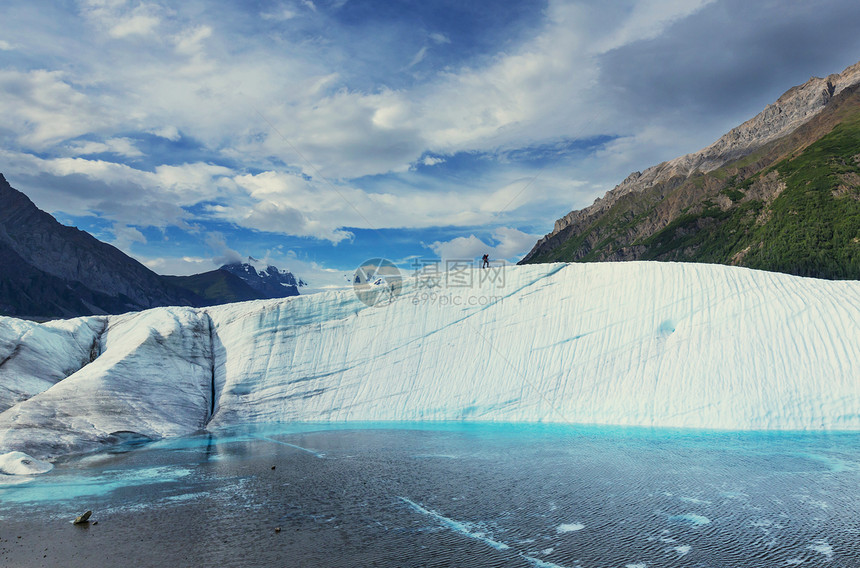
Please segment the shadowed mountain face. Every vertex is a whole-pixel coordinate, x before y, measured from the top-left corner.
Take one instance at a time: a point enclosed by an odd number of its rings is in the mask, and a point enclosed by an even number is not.
[[[269,266],[259,272],[250,264],[227,265],[217,270],[190,276],[160,276],[114,247],[100,241],[83,231],[60,224],[49,214],[37,208],[25,194],[11,187],[0,173],[0,314],[39,319],[129,312],[162,306],[208,306],[239,301],[294,296],[304,283],[288,272]]]
[[[0,314],[45,317],[116,313],[167,305],[200,305],[202,300],[194,294],[172,285],[134,259],[83,231],[62,225],[47,213],[38,209],[27,196],[11,187],[4,177],[0,174]]]
[[[540,240],[520,264],[562,261],[664,260],[730,264],[820,278],[860,279],[860,63],[825,79],[814,79],[787,92],[775,104],[701,151],[634,173],[587,209],[572,212],[557,221],[553,231]]]

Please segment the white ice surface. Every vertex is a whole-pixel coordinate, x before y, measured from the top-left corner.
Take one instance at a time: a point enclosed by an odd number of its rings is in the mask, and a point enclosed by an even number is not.
[[[77,318],[70,320],[58,320],[42,324],[0,316],[0,412],[47,389],[89,363],[98,352],[97,338],[105,325],[105,318]]]
[[[106,443],[187,434],[204,427],[210,414],[212,365],[209,319],[205,313],[185,308],[161,308],[142,312],[110,317],[108,327],[101,335],[102,353],[97,359],[46,390],[0,413],[0,450],[21,450],[38,457],[55,456],[76,451],[88,451]],[[0,368],[0,381],[14,380],[16,376],[5,373],[5,368]]]
[[[0,454],[0,474],[9,475],[32,475],[45,473],[54,468],[53,464],[45,461],[37,460],[22,452],[15,451],[2,454]]]
[[[634,262],[506,267],[503,282],[479,284],[480,269],[432,291],[407,278],[399,300],[385,307],[366,307],[350,290],[197,309],[160,308],[138,313],[40,325],[3,318],[0,326],[0,353],[18,351],[0,366],[0,390],[30,397],[0,413],[0,451],[20,450],[42,457],[89,449],[132,432],[150,437],[186,434],[206,426],[275,421],[434,420],[535,421],[729,429],[860,429],[860,281],[832,282],[716,265]],[[102,354],[90,364],[83,364],[94,337]],[[469,278],[474,285],[455,287]]]

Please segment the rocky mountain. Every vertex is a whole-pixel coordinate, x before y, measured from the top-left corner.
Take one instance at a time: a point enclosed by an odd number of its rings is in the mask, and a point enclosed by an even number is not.
[[[633,174],[588,208],[570,213],[556,221],[553,231],[539,241],[521,263],[564,261],[602,261],[643,259],[696,261],[735,264],[803,275],[831,278],[860,278],[860,204],[857,199],[860,186],[860,62],[833,76],[811,79],[803,85],[791,89],[755,117],[737,127],[706,148]]]
[[[116,313],[167,305],[201,306],[201,299],[188,291],[174,286],[155,273],[109,244],[103,243],[84,231],[62,225],[47,213],[38,209],[27,196],[11,187],[0,173],[0,314],[47,317]]]
[[[251,266],[249,272],[239,268],[245,265],[229,265],[221,269],[191,276],[160,276],[117,249],[76,228],[62,225],[49,214],[41,210],[23,193],[11,187],[0,173],[0,314],[37,319],[120,313],[162,306],[207,306],[245,300],[283,297],[298,294],[298,287],[305,284],[289,273],[270,266],[258,274]]]
[[[279,298],[299,295],[298,288],[307,285],[287,270],[282,270],[272,265],[268,265],[250,256],[248,262],[242,263],[237,262],[222,266],[219,270],[227,272],[240,278],[253,289],[267,298]]]

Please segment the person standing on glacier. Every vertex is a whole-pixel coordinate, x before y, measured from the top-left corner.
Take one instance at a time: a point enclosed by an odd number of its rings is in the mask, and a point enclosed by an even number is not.
[[[489,259],[489,255],[488,254],[484,254],[482,258],[483,263],[482,264],[482,268],[488,268],[490,265]]]

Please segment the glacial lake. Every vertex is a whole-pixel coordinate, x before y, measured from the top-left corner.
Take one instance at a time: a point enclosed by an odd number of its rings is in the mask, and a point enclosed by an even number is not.
[[[240,428],[113,450],[62,461],[48,474],[18,483],[0,484],[0,566],[143,567],[216,566],[644,568],[673,567],[745,568],[772,567],[857,568],[860,564],[860,433],[740,433],[542,425],[352,423],[336,425],[275,425]],[[89,509],[94,512],[89,525],[72,525],[71,519]]]

